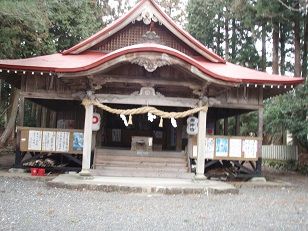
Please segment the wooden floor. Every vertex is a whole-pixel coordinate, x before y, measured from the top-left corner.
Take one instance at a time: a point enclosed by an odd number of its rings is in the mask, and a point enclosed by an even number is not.
[[[97,148],[95,152],[94,161],[94,166],[93,174],[97,175],[106,176],[127,176],[132,177],[136,176],[141,177],[157,177],[180,178],[192,178],[193,174],[189,172],[187,157],[184,152],[167,151],[151,152],[138,152],[129,150],[125,150],[105,148]]]

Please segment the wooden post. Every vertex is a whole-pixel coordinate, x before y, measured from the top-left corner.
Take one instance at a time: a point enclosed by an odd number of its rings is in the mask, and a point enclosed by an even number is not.
[[[197,156],[196,175],[195,179],[205,179],[204,173],[205,159],[205,150],[206,130],[206,126],[207,112],[205,111],[200,111],[198,116],[199,124],[197,138]],[[202,106],[202,101],[199,101],[199,106]]]
[[[56,128],[57,126],[57,112],[55,111],[50,111],[50,116],[49,127],[52,128]]]
[[[19,99],[19,105],[18,120],[18,125],[20,126],[24,126],[24,106],[25,100],[24,96],[21,95]]]
[[[226,118],[224,118],[224,135],[227,136],[228,134],[228,117]]]
[[[260,140],[258,142],[258,160],[256,164],[256,172],[257,176],[261,176],[262,156],[262,149],[263,131],[263,116],[264,108],[262,107],[260,107],[258,111],[258,137]]]
[[[182,131],[183,125],[182,121],[183,121],[182,119],[178,119],[177,121],[176,136],[176,151],[182,151]]]
[[[90,170],[91,156],[92,136],[92,127],[93,109],[93,105],[86,105],[85,108],[85,114],[84,133],[84,144],[83,148],[82,165],[82,171],[78,174],[81,176],[86,176],[84,177],[91,176]]]
[[[41,126],[42,128],[46,128],[47,126],[47,109],[46,107],[42,107],[41,116]]]
[[[236,115],[235,117],[236,123],[235,131],[235,135],[238,136],[240,135],[240,115]]]
[[[35,114],[36,120],[36,127],[40,127],[41,125],[41,113],[42,107],[40,105],[36,105],[36,110]]]
[[[219,135],[220,131],[219,130],[220,120],[219,119],[215,121],[215,133],[213,134],[218,135]]]

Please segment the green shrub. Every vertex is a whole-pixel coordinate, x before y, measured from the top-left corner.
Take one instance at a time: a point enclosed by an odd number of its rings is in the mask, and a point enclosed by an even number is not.
[[[306,164],[302,166],[300,166],[299,165],[298,170],[301,174],[305,175],[308,175],[308,165]]]
[[[274,168],[274,169],[286,171],[293,170],[297,170],[297,162],[292,160],[287,161],[277,160],[263,160],[263,165],[266,166]]]

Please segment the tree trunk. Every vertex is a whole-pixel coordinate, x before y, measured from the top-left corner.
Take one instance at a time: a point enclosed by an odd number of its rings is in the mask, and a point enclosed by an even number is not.
[[[305,18],[304,35],[304,42],[303,53],[302,70],[302,77],[307,78],[308,66],[308,13],[306,13]]]
[[[273,45],[272,65],[272,73],[275,74],[279,74],[278,56],[279,44],[279,23],[275,22],[273,24],[273,35],[272,39]]]
[[[227,60],[228,62],[229,56],[229,20],[227,16],[225,19],[225,60]]]
[[[280,53],[280,71],[281,75],[284,75],[286,70],[285,59],[286,56],[285,45],[286,38],[285,33],[286,33],[285,26],[281,24],[280,25],[280,46],[281,44]]]
[[[231,45],[231,55],[232,61],[234,61],[236,57],[236,23],[235,18],[232,18],[232,30]]]
[[[222,55],[221,48],[221,30],[220,21],[218,22],[217,31],[216,41],[217,41],[216,53],[221,56]],[[222,16],[220,12],[218,15],[218,20],[222,19],[221,18]]]
[[[262,35],[261,33],[262,39],[262,50],[261,65],[261,69],[264,73],[266,70],[266,35],[267,37],[266,28],[266,22],[263,22],[262,27]]]
[[[35,115],[36,111],[36,107],[37,105],[35,103],[31,102],[31,113],[30,117],[33,118]]]
[[[297,77],[301,76],[301,66],[300,51],[301,53],[300,46],[300,21],[298,13],[296,11],[295,15],[293,31],[294,29],[294,46],[295,52],[294,50],[295,55],[294,68],[294,76],[298,76]],[[299,5],[298,2],[296,7],[299,9]]]
[[[2,101],[2,79],[0,79],[0,104]]]
[[[15,126],[16,119],[18,110],[18,104],[20,91],[16,89],[12,92],[10,100],[10,105],[12,105],[8,113],[8,117],[9,119],[6,127],[0,138],[0,147],[3,147],[6,143],[8,139],[14,130]]]
[[[36,105],[36,111],[35,115],[36,121],[36,127],[40,127],[41,125],[41,117],[42,107],[40,105]]]

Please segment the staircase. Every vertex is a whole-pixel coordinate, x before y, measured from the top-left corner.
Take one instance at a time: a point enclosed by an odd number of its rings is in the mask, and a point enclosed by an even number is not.
[[[96,149],[94,159],[94,168],[92,171],[92,175],[107,176],[132,177],[177,178],[191,179],[194,174],[188,172],[188,168],[187,157],[184,152],[164,152],[166,151],[143,153],[139,153],[134,151],[126,150],[122,150],[106,149],[100,148]]]

